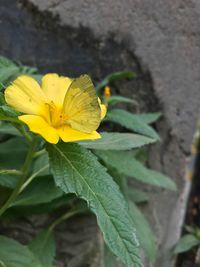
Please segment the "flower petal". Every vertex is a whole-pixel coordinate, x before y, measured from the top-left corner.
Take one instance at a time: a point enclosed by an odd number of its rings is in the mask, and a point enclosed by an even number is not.
[[[102,104],[100,98],[98,98],[99,106],[100,104],[101,114],[101,120],[103,120],[107,112],[107,110],[106,105]]]
[[[65,142],[71,142],[83,140],[93,140],[101,138],[100,134],[98,132],[94,131],[91,133],[84,133],[77,130],[70,128],[72,127],[66,126],[64,126],[60,128],[59,127],[58,131],[60,138]]]
[[[53,73],[54,74],[46,74],[42,79],[42,88],[45,94],[51,103],[52,100],[56,106],[57,105],[58,107],[62,107],[65,96],[66,93],[72,81],[73,80],[67,77],[59,76],[58,75]]]
[[[39,85],[32,77],[24,75],[20,75],[10,86],[9,85],[5,91],[5,99],[8,104],[16,109],[16,110],[21,112],[30,114],[47,116],[48,110],[48,108],[45,103],[46,102],[46,98],[44,93],[41,89]]]
[[[19,119],[20,120],[27,124],[30,130],[31,131],[40,135],[44,138],[47,142],[55,144],[59,141],[59,136],[57,130],[49,125],[42,117],[34,115],[23,115],[18,117]]]

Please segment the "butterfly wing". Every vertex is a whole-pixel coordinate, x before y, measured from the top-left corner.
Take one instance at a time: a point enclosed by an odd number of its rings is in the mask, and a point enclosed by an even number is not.
[[[93,83],[88,75],[82,75],[78,78],[74,79],[66,93],[63,106],[63,110],[67,119],[67,123],[74,129],[87,133],[95,131],[98,127],[100,123],[101,119],[101,112],[96,93]]]

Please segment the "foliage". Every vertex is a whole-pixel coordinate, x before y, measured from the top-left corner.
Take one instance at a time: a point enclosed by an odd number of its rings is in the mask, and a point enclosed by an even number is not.
[[[176,254],[182,253],[190,251],[195,248],[196,249],[196,253],[195,262],[199,267],[200,261],[200,229],[190,226],[186,226],[187,233],[183,235],[177,243],[175,247],[174,252]]]
[[[140,182],[172,190],[176,188],[174,182],[168,177],[146,167],[147,154],[144,147],[160,140],[158,134],[151,125],[160,117],[161,113],[153,113],[133,114],[127,111],[114,107],[119,103],[124,103],[130,105],[137,105],[136,101],[122,96],[112,96],[108,98],[101,93],[104,86],[125,78],[134,78],[134,73],[127,71],[114,73],[109,75],[96,86],[99,94],[108,111],[103,123],[112,122],[120,125],[121,132],[101,132],[101,139],[68,143],[60,142],[55,145],[47,143],[36,135],[30,132],[18,118],[19,113],[7,105],[4,98],[4,88],[12,82],[19,74],[28,74],[33,76],[37,81],[41,83],[41,76],[35,68],[26,67],[0,56],[0,87],[1,91],[0,98],[0,132],[5,138],[0,143],[0,213],[2,221],[6,216],[13,217],[23,215],[46,213],[63,208],[59,211],[61,215],[50,225],[35,237],[30,243],[25,246],[14,240],[0,235],[0,266],[13,267],[53,267],[56,246],[53,234],[54,228],[60,223],[76,215],[90,211],[95,214],[105,241],[105,267],[117,266],[121,260],[127,267],[142,267],[139,249],[143,249],[152,264],[156,258],[156,247],[153,234],[148,223],[136,204],[148,202],[148,194],[138,189],[129,186],[130,179],[136,179]]]

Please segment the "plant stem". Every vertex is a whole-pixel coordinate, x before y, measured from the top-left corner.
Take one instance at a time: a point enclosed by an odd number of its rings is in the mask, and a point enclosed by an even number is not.
[[[42,172],[48,169],[49,168],[49,164],[46,164],[45,166],[40,169],[36,172],[34,173],[28,178],[27,179],[24,183],[20,189],[20,193],[31,183],[29,182],[33,182],[31,181]]]
[[[0,212],[0,216],[5,212],[16,198],[17,197],[19,192],[20,192],[21,187],[26,179],[30,168],[30,166],[32,162],[33,154],[36,148],[37,144],[37,137],[33,137],[35,138],[33,139],[26,157],[22,170],[22,175],[17,184],[15,188],[8,199],[2,207],[1,206]]]
[[[64,214],[52,223],[48,229],[48,232],[52,232],[57,225],[66,220],[74,216],[74,215],[86,212],[88,209],[87,207],[79,206],[80,207],[75,207],[71,209],[71,210]]]
[[[29,143],[33,142],[32,141],[32,138],[31,137],[26,131],[23,125],[15,124],[14,125],[19,132],[23,135],[28,142]]]
[[[40,150],[36,152],[35,152],[33,157],[36,158],[40,156],[45,154],[46,153],[46,149],[42,149]]]
[[[12,169],[3,169],[1,170],[0,168],[0,174],[6,174],[4,175],[10,174],[20,176],[18,175],[22,175],[22,172],[18,170]]]

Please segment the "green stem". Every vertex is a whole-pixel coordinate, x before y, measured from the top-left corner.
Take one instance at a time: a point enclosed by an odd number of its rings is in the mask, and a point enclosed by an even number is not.
[[[0,168],[0,174],[6,174],[4,175],[10,174],[15,175],[19,176],[17,175],[22,175],[22,172],[18,170],[12,169],[3,169],[1,170]]]
[[[52,232],[56,226],[64,221],[65,221],[70,218],[77,214],[83,213],[87,211],[88,209],[86,207],[80,206],[79,207],[75,207],[71,209],[71,210],[64,214],[52,223],[48,229],[48,232]]]
[[[32,141],[32,139],[30,135],[28,134],[23,125],[19,124],[14,124],[14,125],[19,132],[23,135],[28,142],[29,143],[33,142]]]
[[[34,158],[36,158],[40,156],[45,154],[46,153],[46,149],[42,149],[34,153]]]
[[[37,144],[37,138],[35,137],[30,145],[30,147],[26,158],[22,169],[22,175],[17,184],[15,188],[8,199],[2,207],[1,206],[0,212],[0,216],[5,212],[16,198],[17,197],[19,192],[20,192],[21,187],[25,181],[29,172],[30,166],[32,162],[33,156],[33,154],[36,148]]]
[[[31,181],[42,172],[48,169],[49,168],[49,164],[46,164],[45,166],[40,169],[36,172],[34,173],[28,178],[27,179],[24,183],[20,189],[20,193],[31,183],[29,182],[33,182]]]

